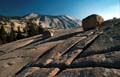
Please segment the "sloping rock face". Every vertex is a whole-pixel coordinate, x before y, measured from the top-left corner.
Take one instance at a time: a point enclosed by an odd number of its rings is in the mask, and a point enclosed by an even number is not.
[[[84,31],[80,28],[73,29],[64,31],[57,31],[58,33],[54,36],[49,38],[43,39],[42,39],[41,35],[39,35],[32,37],[20,40],[10,43],[0,46],[0,77],[120,77],[120,64],[119,66],[120,60],[120,19],[112,19],[114,20],[105,21],[102,25],[99,30],[95,30],[95,29],[87,31]]]
[[[64,29],[68,29],[76,27],[81,25],[79,20],[76,19],[72,17],[68,16],[55,16],[43,15],[32,13],[27,15],[26,15],[22,17],[10,17],[0,16],[0,44],[2,44],[17,40],[29,37],[40,34],[44,32],[44,30],[47,30],[49,28]]]
[[[103,17],[95,14],[91,15],[87,17],[82,20],[82,26],[84,30],[88,30],[93,29],[97,27],[101,26],[101,25],[104,21]]]

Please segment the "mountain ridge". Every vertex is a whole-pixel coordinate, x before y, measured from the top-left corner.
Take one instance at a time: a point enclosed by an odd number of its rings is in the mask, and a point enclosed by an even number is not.
[[[55,28],[55,26],[56,26],[56,29],[57,27],[59,28],[59,25],[64,25],[64,27],[61,27],[61,28],[66,29],[66,28],[71,28],[73,26],[73,27],[76,27],[76,26],[81,26],[81,23],[80,23],[81,21],[73,17],[68,15],[58,15],[58,16],[56,15],[56,16],[53,16],[53,15],[36,14],[36,13],[30,13],[24,16],[23,16],[23,19],[30,20],[30,19],[34,19],[35,18],[37,19],[38,18],[41,22],[44,23],[44,22],[47,23],[47,25],[50,25],[50,26]],[[66,26],[65,26],[65,23],[66,23]],[[61,23],[62,21],[63,23]],[[58,26],[56,26],[57,24]],[[71,24],[73,24],[71,25]],[[61,23],[61,24],[60,23]],[[69,27],[68,27],[69,26]]]

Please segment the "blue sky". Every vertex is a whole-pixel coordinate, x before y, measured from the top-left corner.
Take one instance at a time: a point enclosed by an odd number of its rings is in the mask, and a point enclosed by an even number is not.
[[[77,18],[82,19],[87,16],[91,14],[98,14],[102,16],[106,19],[109,19],[115,17],[120,17],[120,0],[0,0],[0,15],[15,16],[22,16],[24,15],[32,12],[33,13],[37,13],[51,15],[68,15],[73,16]]]

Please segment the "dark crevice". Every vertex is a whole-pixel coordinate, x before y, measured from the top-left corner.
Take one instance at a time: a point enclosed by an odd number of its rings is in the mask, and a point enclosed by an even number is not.
[[[57,73],[55,76],[59,74],[67,68],[63,66],[62,68],[58,68],[61,70],[58,72]]]
[[[70,69],[81,68],[94,67],[99,67],[113,69],[111,68],[116,69],[120,69],[120,67],[116,67],[104,66],[100,66],[94,65],[96,66],[89,65],[87,66],[79,66],[79,67],[67,66],[67,69]]]
[[[87,63],[89,62],[84,63],[76,64],[67,65],[63,63],[58,63],[60,64],[55,63],[53,64],[49,64],[45,66],[41,65],[43,64],[39,65],[32,66],[30,67],[34,67],[47,68],[58,68],[62,69],[71,68],[79,68],[92,67],[98,67],[111,68],[120,69],[120,67],[119,62],[110,63],[104,62],[96,62],[90,61],[92,62]]]
[[[23,68],[16,72],[15,75],[18,75],[19,74],[26,69],[26,65],[24,66],[23,67]]]
[[[5,52],[0,50],[0,52],[5,53]]]
[[[115,68],[115,69],[120,69],[120,65],[119,65],[118,62],[116,66],[116,63],[115,64],[114,63],[105,63],[104,61],[103,63],[99,63],[99,62],[98,63],[95,63],[95,62],[90,62],[89,64],[86,64],[84,63],[83,65],[82,64],[80,65],[80,64],[73,64],[73,65],[67,66],[67,68],[104,67],[104,68]],[[85,64],[85,65],[84,64]]]
[[[83,52],[76,58],[81,58],[93,55],[98,54],[102,54],[111,52],[120,51],[120,45],[119,45],[117,46],[116,46],[105,49],[98,51],[91,51],[87,52]],[[84,53],[84,55],[81,54]]]

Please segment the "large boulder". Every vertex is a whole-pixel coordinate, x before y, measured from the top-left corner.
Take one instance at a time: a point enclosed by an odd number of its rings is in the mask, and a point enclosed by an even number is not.
[[[101,26],[101,25],[104,21],[103,17],[95,14],[93,14],[87,17],[82,20],[82,26],[84,30],[88,30],[93,29],[97,27]]]

